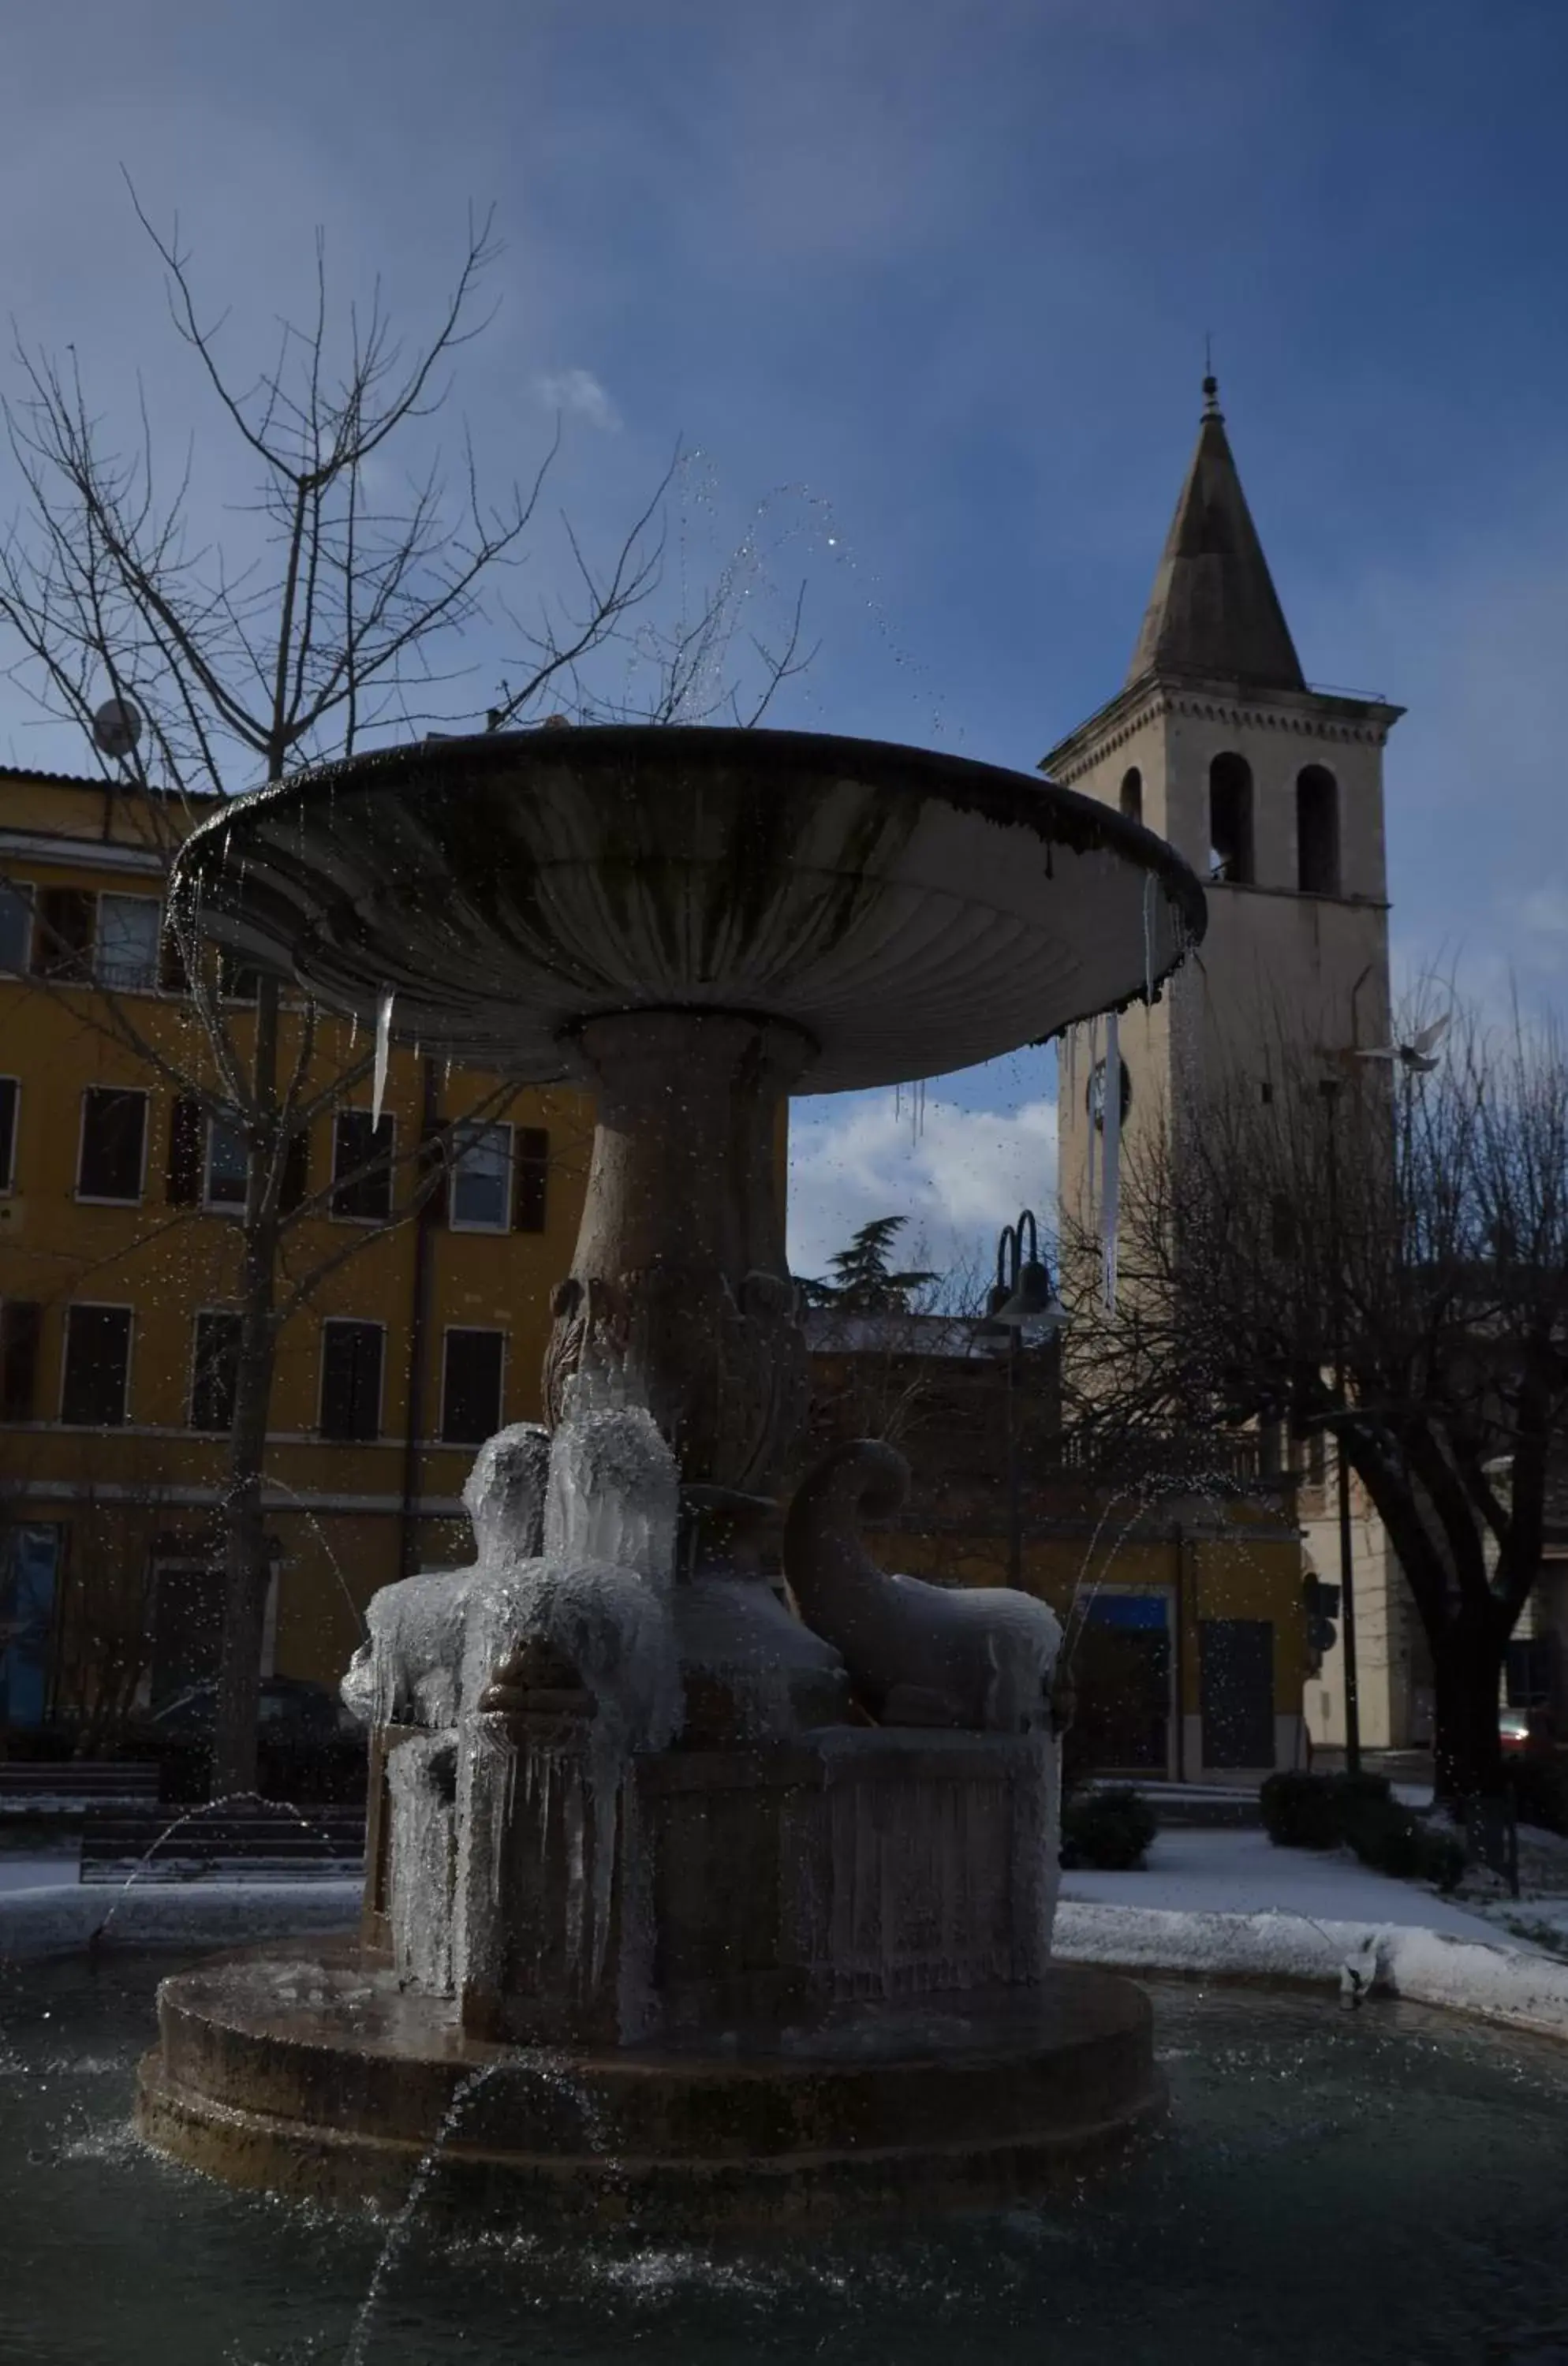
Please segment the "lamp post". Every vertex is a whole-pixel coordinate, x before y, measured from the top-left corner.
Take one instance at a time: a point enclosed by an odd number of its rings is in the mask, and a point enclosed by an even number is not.
[[[1335,1434],[1338,1538],[1341,1590],[1341,1643],[1345,1702],[1347,1773],[1358,1775],[1361,1764],[1354,1590],[1354,1549],[1348,1465],[1344,1435],[1348,1396],[1344,1350],[1343,1248],[1339,1234],[1338,1154],[1337,1127],[1339,1079],[1325,1079],[1320,1087],[1327,1110],[1327,1176],[1330,1260],[1333,1278],[1333,1313],[1336,1403],[1342,1419]]]
[[[1008,1585],[1022,1590],[1021,1481],[1018,1411],[1019,1374],[1025,1329],[1040,1341],[1058,1336],[1068,1319],[1058,1297],[1048,1268],[1040,1257],[1036,1218],[1026,1209],[1012,1225],[1005,1226],[998,1239],[995,1281],[989,1294],[987,1320],[979,1327],[987,1335],[1007,1335],[1007,1413],[1006,1432],[1009,1518]]]

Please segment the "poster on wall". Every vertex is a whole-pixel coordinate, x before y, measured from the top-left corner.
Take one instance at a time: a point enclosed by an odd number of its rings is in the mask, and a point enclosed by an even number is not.
[[[55,1598],[60,1554],[60,1530],[55,1525],[17,1525],[0,1531],[0,1726],[37,1727],[47,1714]]]

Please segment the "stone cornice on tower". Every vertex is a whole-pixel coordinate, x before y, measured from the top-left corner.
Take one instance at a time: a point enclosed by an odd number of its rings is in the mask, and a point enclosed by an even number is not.
[[[1207,681],[1154,671],[1134,680],[1045,753],[1037,767],[1051,779],[1068,786],[1150,723],[1166,716],[1187,716],[1222,723],[1230,727],[1271,730],[1324,741],[1381,746],[1405,709],[1388,702],[1311,690],[1261,689],[1255,683],[1219,680]]]

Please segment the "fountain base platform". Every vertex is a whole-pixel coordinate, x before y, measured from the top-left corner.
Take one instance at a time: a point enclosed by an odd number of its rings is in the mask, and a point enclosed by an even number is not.
[[[161,2044],[141,2064],[136,2115],[141,2135],[164,2152],[228,2183],[341,2205],[396,2209],[437,2139],[442,2161],[430,2203],[561,2225],[633,2224],[652,2234],[783,2227],[1000,2203],[1077,2181],[1163,2112],[1166,2085],[1153,2060],[1151,2006],[1132,1981],[1076,1967],[1053,1967],[1030,1988],[845,2005],[807,2030],[724,2034],[585,2054],[491,2045],[463,2035],[454,2005],[400,1989],[387,1961],[347,1939],[246,1949],[165,1980],[159,1994]]]

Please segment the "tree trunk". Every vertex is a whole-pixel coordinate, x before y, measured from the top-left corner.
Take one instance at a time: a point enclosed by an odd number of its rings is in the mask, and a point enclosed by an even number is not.
[[[257,1789],[257,1733],[262,1653],[271,1569],[267,1549],[262,1489],[274,1362],[270,1263],[254,1272],[248,1242],[245,1259],[250,1285],[243,1310],[234,1414],[223,1510],[224,1573],[222,1632],[211,1783],[212,1797],[220,1798]]]
[[[224,1586],[223,1620],[211,1779],[212,1797],[220,1798],[257,1789],[257,1733],[262,1651],[271,1570],[267,1552],[262,1490],[276,1353],[275,1301],[278,1235],[276,1178],[276,1074],[279,996],[276,979],[261,980],[257,999],[253,1112],[241,1256],[240,1325],[233,1420],[223,1506]]]
[[[1431,1638],[1435,1692],[1435,1797],[1439,1803],[1450,1806],[1472,1796],[1495,1797],[1505,1786],[1498,1710],[1507,1629],[1498,1621],[1467,1617],[1462,1613],[1450,1621],[1440,1638]]]

